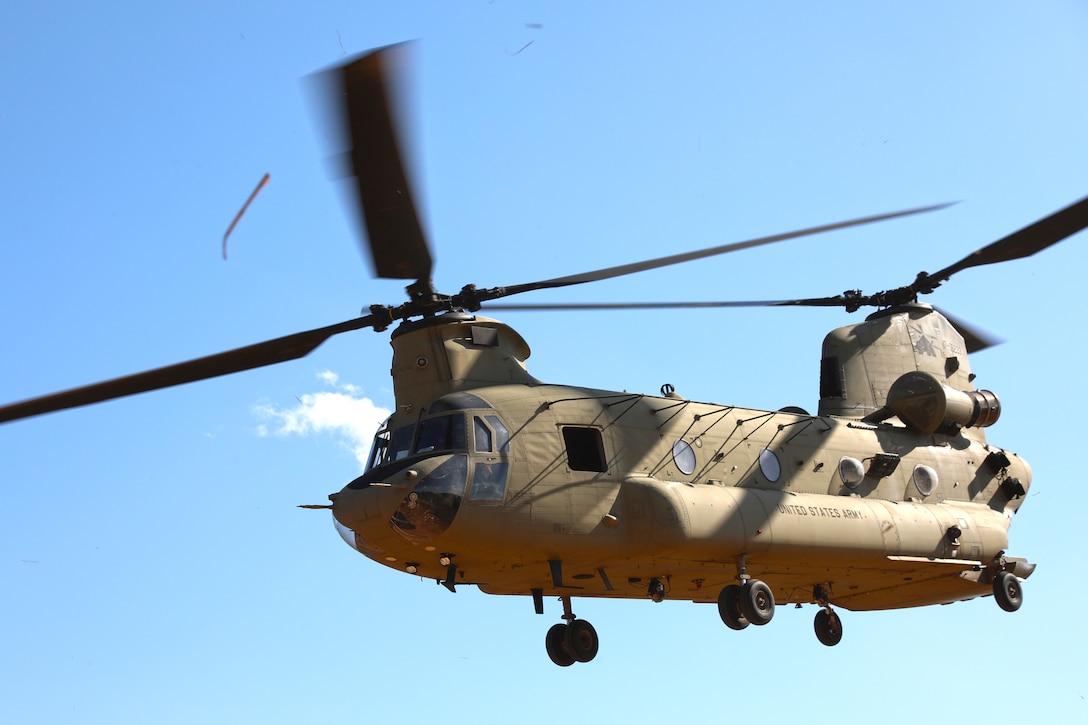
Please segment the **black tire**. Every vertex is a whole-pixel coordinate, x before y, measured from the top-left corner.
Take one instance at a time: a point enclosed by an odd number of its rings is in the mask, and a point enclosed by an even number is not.
[[[1020,580],[1010,572],[1002,572],[993,579],[993,588],[995,599],[1002,609],[1009,612],[1016,612],[1023,603],[1023,593]]]
[[[829,612],[826,608],[821,608],[816,614],[814,622],[814,630],[819,641],[823,644],[830,647],[838,644],[842,640],[843,630],[841,620],[835,612]]]
[[[718,611],[723,622],[730,628],[737,631],[742,630],[749,626],[749,622],[740,611],[741,586],[735,584],[731,584],[724,587],[718,597]]]
[[[773,616],[775,606],[773,594],[768,586],[760,580],[749,580],[743,585],[740,600],[740,609],[745,618],[753,625],[761,626],[770,622]]]
[[[599,640],[596,631],[588,621],[576,619],[568,623],[565,635],[565,648],[575,661],[582,662],[589,662],[598,654]]]
[[[548,631],[546,637],[546,646],[547,652],[551,660],[557,665],[563,667],[567,667],[575,663],[575,659],[566,648],[566,638],[568,625],[563,623],[559,623],[552,626]]]

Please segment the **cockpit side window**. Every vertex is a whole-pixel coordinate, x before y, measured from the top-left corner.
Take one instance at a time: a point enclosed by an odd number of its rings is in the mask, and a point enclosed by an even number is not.
[[[490,415],[474,416],[473,421],[475,448],[477,452],[509,453],[509,432],[497,416]]]
[[[509,470],[509,462],[501,459],[496,455],[490,455],[474,464],[472,482],[469,495],[470,500],[501,503],[504,498]],[[473,424],[474,452],[486,454],[508,454],[510,437],[507,429],[497,416],[484,413],[473,415]]]
[[[405,458],[409,452],[415,429],[415,425],[402,426],[391,433],[386,423],[375,436],[367,466],[367,470]]]
[[[484,424],[483,420],[479,416],[474,416],[474,444],[476,452],[491,452],[493,449],[493,435],[490,428]]]
[[[498,453],[509,453],[509,441],[510,437],[507,429],[497,416],[491,415],[486,415],[485,419],[491,426],[495,433],[495,439],[496,449]]]
[[[384,461],[389,462],[401,460],[408,455],[415,430],[415,425],[408,425],[397,429],[392,436],[389,448],[389,454]]]
[[[383,425],[375,436],[366,468],[368,471],[373,468],[380,465],[384,462],[390,439],[388,428]]]
[[[501,502],[504,498],[508,473],[509,464],[505,462],[483,461],[475,464],[474,468],[472,485],[469,498],[476,501],[492,501]]]

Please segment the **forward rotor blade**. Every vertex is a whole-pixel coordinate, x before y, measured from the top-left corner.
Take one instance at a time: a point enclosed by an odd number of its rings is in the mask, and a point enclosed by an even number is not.
[[[422,230],[404,166],[392,101],[393,81],[399,67],[405,65],[408,48],[402,44],[369,52],[336,69],[343,92],[344,114],[351,140],[350,158],[366,229],[366,234],[376,275],[382,278],[430,280],[433,263],[431,252]]]
[[[0,407],[0,423],[81,406],[274,364],[304,357],[329,338],[340,333],[372,326],[379,321],[373,314],[334,325],[294,334],[197,359]]]
[[[612,278],[718,255],[795,238],[917,214],[948,208],[952,203],[941,204],[866,217],[780,234],[675,255],[542,281],[502,288],[504,296],[542,289],[556,288]]]
[[[1032,255],[1088,227],[1088,196],[1069,206],[976,251],[952,265],[932,275],[926,275],[925,282],[941,283],[953,274],[964,269],[1022,258]]]

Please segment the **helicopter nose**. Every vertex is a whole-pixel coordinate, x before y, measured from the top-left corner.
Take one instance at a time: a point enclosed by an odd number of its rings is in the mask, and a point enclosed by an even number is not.
[[[467,487],[468,460],[465,454],[437,456],[421,461],[410,467],[389,474],[384,481],[375,480],[372,472],[364,474],[331,496],[333,514],[339,532],[346,542],[360,552],[370,556],[403,546],[404,540],[417,544],[431,541],[447,530],[457,514]]]
[[[373,558],[386,555],[390,544],[395,544],[397,540],[388,523],[389,519],[406,493],[411,483],[365,482],[361,485],[358,478],[337,493],[330,495],[334,524],[341,537],[354,549]],[[415,471],[406,471],[403,476],[409,478],[416,477]]]

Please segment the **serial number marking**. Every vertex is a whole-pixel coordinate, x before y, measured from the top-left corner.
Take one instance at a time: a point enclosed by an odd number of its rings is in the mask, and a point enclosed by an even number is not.
[[[858,509],[829,507],[805,506],[790,504],[777,504],[778,513],[797,516],[809,516],[827,518],[836,518],[860,520],[865,518],[864,512]]]

